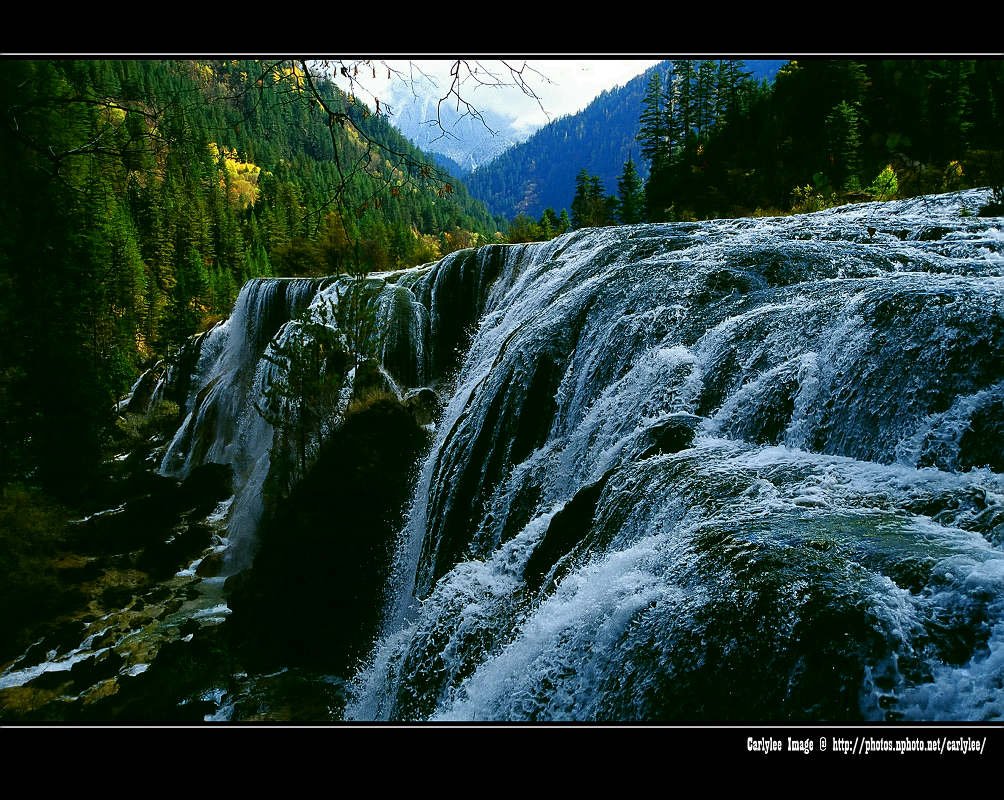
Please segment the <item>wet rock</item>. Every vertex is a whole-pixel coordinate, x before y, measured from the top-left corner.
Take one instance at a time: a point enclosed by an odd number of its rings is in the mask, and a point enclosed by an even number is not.
[[[127,607],[133,598],[135,591],[133,587],[127,586],[111,586],[103,591],[100,597],[100,602],[106,609],[121,608]]]
[[[179,598],[176,598],[165,604],[164,610],[159,618],[162,618],[178,611],[183,606],[183,600]]]
[[[659,454],[672,454],[688,448],[692,445],[696,432],[702,421],[701,417],[685,414],[678,414],[648,429],[646,433],[652,443],[641,455],[642,460]]]
[[[119,553],[141,547],[157,535],[169,530],[179,517],[178,482],[168,478],[148,475],[140,484],[145,492],[128,500],[116,508],[99,512],[73,526],[71,544],[73,548],[85,553]]]
[[[194,619],[188,619],[178,629],[180,637],[183,638],[189,635],[192,635],[198,632],[201,626]]]
[[[141,376],[125,410],[130,413],[146,414],[149,410],[151,401],[156,387],[167,374],[168,366],[164,360],[158,362]]]
[[[161,585],[157,585],[148,591],[142,596],[146,604],[156,605],[170,596],[170,590],[168,587]]]
[[[103,698],[109,697],[118,692],[118,681],[114,678],[110,678],[99,683],[83,694],[82,701],[85,706],[94,703]]]
[[[170,537],[151,543],[137,559],[136,567],[149,573],[155,580],[165,579],[189,563],[211,544],[213,534],[211,529],[202,523],[177,526]]]
[[[207,463],[194,468],[181,485],[180,492],[179,505],[186,509],[195,508],[195,516],[204,516],[212,511],[217,504],[233,494],[233,467],[228,464]]]
[[[114,645],[119,635],[119,633],[113,630],[109,630],[100,636],[91,641],[90,648],[92,650],[99,650]]]
[[[70,586],[97,578],[101,573],[102,567],[98,559],[90,558],[76,554],[65,554],[51,563],[57,571],[57,575],[62,585]]]
[[[37,709],[43,708],[56,700],[58,696],[54,691],[34,685],[9,687],[8,689],[0,690],[0,719],[5,720],[24,721],[32,718]]]
[[[216,577],[222,570],[224,562],[224,553],[220,552],[215,552],[205,557],[199,565],[195,574],[200,577]]]
[[[394,395],[394,386],[380,368],[379,362],[374,359],[370,359],[359,364],[356,368],[353,383],[353,399],[362,399],[375,394],[387,394]]]
[[[85,689],[117,674],[125,662],[123,657],[114,651],[107,651],[90,658],[84,659],[74,664],[69,673],[78,693]]]
[[[317,665],[338,674],[364,654],[377,630],[395,535],[400,527],[409,492],[412,467],[428,436],[400,402],[384,396],[349,417],[324,446],[315,466],[262,526],[259,549],[252,568],[226,581],[232,613],[225,625],[234,640],[244,643],[247,658],[258,665]]]
[[[916,237],[917,241],[934,241],[942,239],[953,230],[940,226],[931,226],[923,228],[917,232]]]
[[[79,620],[63,623],[46,637],[40,647],[41,652],[46,653],[55,650],[57,655],[64,654],[76,648],[80,643],[86,634],[87,626]]]
[[[126,720],[157,722],[184,721],[202,721],[205,715],[218,709],[216,704],[204,698],[220,680],[226,681],[235,668],[225,642],[215,629],[207,628],[198,631],[190,642],[178,640],[163,644],[148,669],[136,675],[122,675],[118,677],[118,690],[114,695],[100,698],[80,710],[81,719],[88,721],[103,721]]]
[[[960,442],[959,466],[963,469],[984,466],[997,473],[1004,472],[1004,402],[998,401],[989,404],[973,414],[970,424],[961,437]]]
[[[425,387],[409,392],[405,395],[403,403],[405,408],[411,413],[416,423],[423,426],[431,425],[438,416],[442,403],[436,392],[429,388]]]
[[[559,560],[589,534],[598,500],[607,482],[615,470],[610,469],[599,480],[580,489],[566,505],[553,516],[546,532],[524,566],[523,577],[530,589],[536,592],[543,584],[544,579]]]
[[[50,669],[42,673],[30,682],[30,687],[33,689],[56,692],[71,682],[70,670],[54,670]]]

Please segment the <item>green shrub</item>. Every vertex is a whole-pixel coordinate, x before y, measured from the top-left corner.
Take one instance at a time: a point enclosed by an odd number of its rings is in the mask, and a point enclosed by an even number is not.
[[[867,190],[876,201],[887,201],[895,199],[899,190],[898,180],[896,174],[891,165],[887,165],[873,181]]]
[[[372,386],[365,389],[353,398],[346,411],[345,419],[368,409],[379,403],[389,401],[400,405],[400,402],[394,394],[381,387]]]
[[[828,198],[808,184],[792,190],[792,213],[813,213],[836,205],[836,194],[831,194]]]
[[[116,420],[116,431],[115,444],[117,448],[135,449],[157,434],[171,435],[180,423],[180,409],[177,403],[167,400],[163,400],[155,405],[148,414],[125,413]]]

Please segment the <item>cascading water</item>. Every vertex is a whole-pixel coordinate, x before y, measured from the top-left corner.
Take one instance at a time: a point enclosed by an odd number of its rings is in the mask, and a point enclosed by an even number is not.
[[[270,467],[274,429],[259,410],[276,375],[276,350],[289,340],[299,325],[298,316],[305,312],[308,319],[338,328],[330,312],[342,302],[354,278],[342,276],[322,279],[254,279],[243,287],[230,317],[192,343],[198,353],[193,375],[173,375],[173,381],[188,380],[186,418],[168,447],[159,469],[163,474],[184,479],[196,465],[222,463],[233,465],[235,497],[229,508],[227,570],[233,573],[249,565],[255,550],[255,533],[263,510],[262,492]],[[455,366],[458,348],[465,344],[470,328],[476,321],[501,265],[496,249],[459,251],[444,258],[434,269],[429,265],[393,273],[371,274],[364,279],[364,301],[376,319],[370,350],[380,358],[390,385],[419,386],[436,383]],[[347,403],[352,374],[342,397],[341,411]],[[315,451],[319,441],[308,445]]]
[[[433,386],[448,400],[419,476],[388,587],[383,632],[353,683],[347,717],[359,719],[653,720],[740,719],[996,720],[1004,717],[1004,319],[1004,242],[999,221],[960,215],[986,199],[979,191],[883,204],[856,205],[799,217],[731,220],[576,231],[544,244],[492,246],[451,254],[435,265],[366,277],[367,302],[377,318],[374,347],[392,387]],[[318,322],[346,295],[348,277],[312,281],[263,279],[245,285],[231,318],[201,338],[183,425],[164,458],[161,471],[181,478],[199,464],[216,461],[234,465],[236,496],[230,508],[230,572],[250,562],[274,431],[257,410],[275,371],[265,353],[291,337],[302,309]]]
[[[1004,314],[1004,243],[999,220],[959,215],[986,199],[983,191],[881,204],[862,204],[796,217],[623,227],[572,232],[546,244],[483,248],[470,315],[480,320],[424,465],[400,548],[384,631],[355,681],[347,717],[359,719],[574,720],[647,719],[996,719],[1004,718]],[[439,289],[459,273],[456,257],[428,271],[409,288],[432,320],[427,348],[442,353]],[[455,324],[449,347],[464,343]]]
[[[254,407],[261,400],[272,374],[272,365],[262,356],[274,335],[307,307],[325,281],[302,279],[255,279],[243,287],[230,317],[200,337],[197,367],[191,378],[186,408],[187,416],[168,447],[160,467],[163,474],[184,479],[194,467],[207,463],[230,463],[234,469],[235,499],[229,510],[229,568],[235,570],[248,565],[252,551],[250,540],[262,512],[261,492],[269,467],[269,451],[272,441],[272,427]]]

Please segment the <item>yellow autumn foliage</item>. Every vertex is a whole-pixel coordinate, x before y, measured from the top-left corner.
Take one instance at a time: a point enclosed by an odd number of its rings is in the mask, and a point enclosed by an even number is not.
[[[236,151],[232,148],[223,147],[222,151],[225,174],[220,173],[220,186],[229,185],[229,195],[228,200],[234,205],[242,209],[254,204],[258,198],[259,192],[258,185],[261,169],[258,165],[240,160]],[[212,141],[208,147],[214,160],[219,161],[221,153],[220,147]]]
[[[100,113],[102,118],[107,122],[115,126],[122,124],[126,116],[126,111],[121,107],[112,104],[113,101],[108,100],[109,104],[102,107]]]

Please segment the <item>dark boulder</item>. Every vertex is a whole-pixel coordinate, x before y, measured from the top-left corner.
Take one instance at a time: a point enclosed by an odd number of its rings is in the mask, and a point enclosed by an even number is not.
[[[204,558],[196,569],[195,574],[200,577],[214,577],[220,574],[223,568],[224,562],[224,554],[221,552],[214,552]]]
[[[392,383],[380,368],[380,363],[373,358],[362,362],[356,367],[352,386],[353,390],[353,399],[359,400],[378,394],[385,394],[394,395],[395,391]]]
[[[215,505],[233,495],[233,467],[228,464],[207,463],[196,467],[181,484],[179,502],[181,510],[195,509],[197,516],[204,516],[212,511]]]
[[[599,497],[614,470],[610,469],[599,480],[580,489],[568,503],[553,516],[547,530],[524,566],[523,577],[530,589],[536,591],[542,587],[544,580],[558,562],[589,534]]]
[[[169,536],[149,542],[136,559],[136,567],[149,574],[155,580],[163,580],[186,566],[212,543],[212,530],[203,523],[197,522],[189,524],[181,524],[175,527]]]
[[[167,363],[161,360],[143,374],[139,380],[135,389],[125,408],[128,413],[147,414],[150,410],[151,402],[157,387],[166,377],[168,369]]]
[[[416,461],[427,442],[427,435],[401,403],[390,397],[379,397],[348,416],[343,424],[326,442],[313,468],[264,522],[259,533],[260,546],[251,569],[226,581],[232,613],[225,625],[235,641],[241,643],[249,662],[256,665],[302,665],[344,673],[363,655],[377,632],[396,534],[400,530]]]
[[[646,434],[651,444],[642,454],[642,459],[661,454],[672,454],[688,448],[692,445],[697,429],[702,421],[700,417],[687,414],[677,414],[647,429]]]
[[[438,416],[441,406],[441,400],[434,390],[424,387],[407,393],[404,398],[403,405],[411,414],[417,424],[424,426],[432,424]]]

